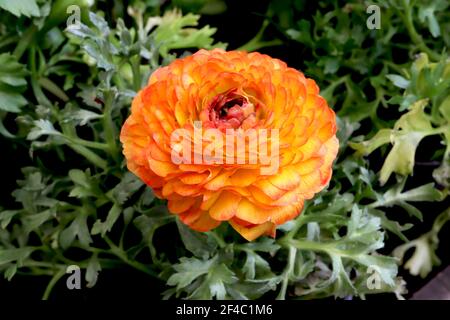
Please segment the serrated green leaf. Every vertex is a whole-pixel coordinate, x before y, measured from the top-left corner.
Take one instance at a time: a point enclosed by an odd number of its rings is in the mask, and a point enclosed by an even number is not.
[[[111,190],[114,201],[120,205],[124,204],[129,198],[143,186],[143,182],[139,179],[133,174],[129,172],[127,172],[119,183]]]
[[[91,242],[92,244],[92,239],[90,235],[87,223],[87,216],[80,214],[73,221],[70,226],[62,231],[59,236],[59,242],[62,248],[66,249],[71,246],[71,245],[77,238],[80,243],[80,245],[88,247]]]
[[[0,71],[0,110],[17,113],[20,112],[21,108],[29,102],[22,96],[23,92],[27,83],[25,79],[28,73],[24,65],[23,65],[18,62],[16,57],[8,53],[2,53],[0,56],[0,65],[2,65],[2,69]],[[1,8],[1,1],[0,6]]]
[[[359,153],[364,155],[368,155],[383,145],[389,143],[391,138],[391,130],[389,129],[381,129],[381,130],[377,132],[375,136],[368,140],[361,142],[358,143],[352,142],[349,143],[349,146],[356,150]]]
[[[34,123],[34,127],[32,129],[29,133],[27,137],[28,140],[35,140],[41,137],[42,136],[48,136],[46,135],[53,136],[61,136],[62,134],[54,128],[53,124],[49,121],[47,120],[41,119],[33,122]]]
[[[102,223],[99,219],[95,222],[91,231],[91,235],[101,234],[103,238],[104,237],[106,233],[111,231],[112,228],[122,212],[122,208],[118,205],[114,204],[109,211],[106,220]]]
[[[6,210],[1,212],[0,213],[0,227],[4,229],[8,226],[14,216],[18,214],[21,211],[19,210]]]
[[[182,240],[185,247],[197,257],[205,259],[214,254],[217,245],[214,240],[207,235],[190,229],[183,223],[177,219],[176,221],[179,232]]]
[[[101,270],[101,266],[99,262],[96,254],[94,254],[89,260],[86,270],[86,272],[85,279],[87,283],[86,287],[90,288],[94,287],[97,282],[98,278],[98,275]]]
[[[13,278],[17,271],[17,265],[15,264],[7,268],[4,274],[5,278],[9,281]]]
[[[17,263],[18,265],[22,265],[24,260],[28,258],[35,249],[31,247],[24,247],[22,248],[6,249],[0,248],[0,265],[2,265],[13,262]]]
[[[26,232],[30,232],[36,230],[44,223],[50,219],[50,218],[56,214],[54,212],[51,208],[40,213],[27,216],[23,218],[24,227]]]
[[[216,31],[216,29],[206,26],[200,29],[196,29],[200,16],[189,13],[183,16],[180,11],[175,10],[171,11],[167,11],[159,21],[157,27],[152,34],[162,56],[167,57],[170,50],[184,48],[198,48],[211,49],[214,47],[220,47],[224,49],[225,45],[221,43],[213,45],[214,40],[213,40],[212,36]]]
[[[414,248],[413,254],[406,262],[404,266],[412,275],[417,276],[419,275],[423,278],[427,276],[431,271],[433,267],[440,264],[440,261],[436,255],[429,240],[428,236],[424,236],[417,239],[396,248],[393,253],[398,259],[403,259],[407,250]]]
[[[215,259],[207,260],[200,260],[196,258],[188,258],[184,257],[180,259],[179,263],[173,266],[175,273],[168,279],[167,284],[171,286],[176,286],[177,289],[180,290],[186,287],[199,277],[208,273],[211,267],[215,263]]]

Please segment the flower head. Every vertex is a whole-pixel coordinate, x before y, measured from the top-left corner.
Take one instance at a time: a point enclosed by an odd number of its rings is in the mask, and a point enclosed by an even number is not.
[[[191,56],[176,60],[168,66],[156,70],[149,79],[148,85],[139,92],[133,101],[131,114],[122,128],[121,137],[128,168],[152,188],[157,196],[168,200],[168,209],[191,228],[200,231],[207,231],[226,221],[247,240],[252,240],[264,234],[275,236],[276,226],[296,217],[301,212],[305,200],[310,199],[328,184],[332,171],[332,163],[337,153],[336,125],[334,113],[319,94],[319,89],[315,82],[281,61],[262,54],[215,49],[211,51],[201,50]]]

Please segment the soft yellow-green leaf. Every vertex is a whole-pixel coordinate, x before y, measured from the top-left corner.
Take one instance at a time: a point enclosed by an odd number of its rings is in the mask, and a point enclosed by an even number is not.
[[[391,133],[391,142],[393,143],[393,147],[389,153],[384,163],[380,173],[380,183],[383,184],[387,181],[393,172],[405,175],[412,173],[413,169],[416,149],[422,139],[427,136],[434,133],[431,123],[424,111],[424,109],[427,103],[427,98],[414,103],[410,111],[402,116],[395,125]]]
[[[450,95],[448,95],[441,104],[440,103],[439,109],[441,113],[447,121],[450,121]]]
[[[385,144],[390,142],[391,131],[393,130],[389,129],[381,129],[381,130],[377,132],[375,136],[373,136],[370,140],[364,141],[357,143],[351,142],[349,143],[350,147],[356,150],[359,154],[368,155],[381,146]]]

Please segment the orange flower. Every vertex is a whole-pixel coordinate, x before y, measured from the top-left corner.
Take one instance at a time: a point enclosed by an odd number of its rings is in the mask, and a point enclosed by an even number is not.
[[[139,92],[133,101],[131,114],[122,128],[121,137],[128,168],[152,188],[157,196],[168,200],[168,209],[194,230],[209,231],[225,220],[245,238],[250,241],[264,234],[275,236],[276,226],[294,218],[301,212],[305,200],[310,199],[327,185],[332,173],[332,163],[336,156],[338,148],[336,133],[335,114],[319,94],[319,89],[315,82],[279,60],[260,54],[215,49],[211,51],[201,50],[191,56],[177,60],[153,73],[146,87]],[[262,161],[264,155],[273,160],[278,156],[275,170],[262,170],[269,162]],[[238,147],[238,136],[243,137],[244,149]],[[198,133],[213,130],[214,134]],[[257,135],[246,134],[251,131]]]

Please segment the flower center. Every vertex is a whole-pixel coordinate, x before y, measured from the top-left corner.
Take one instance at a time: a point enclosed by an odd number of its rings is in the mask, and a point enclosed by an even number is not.
[[[209,107],[209,119],[215,127],[223,131],[229,128],[235,129],[240,127],[244,129],[250,128],[254,126],[256,121],[255,107],[244,94],[239,93],[237,89],[233,89],[224,93],[217,95],[212,101]]]

